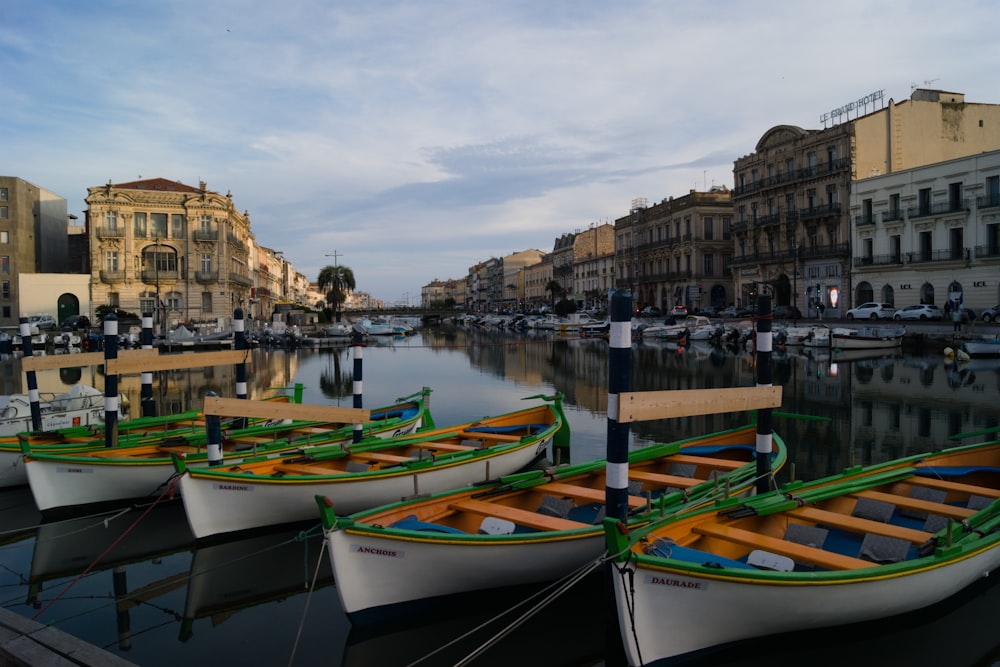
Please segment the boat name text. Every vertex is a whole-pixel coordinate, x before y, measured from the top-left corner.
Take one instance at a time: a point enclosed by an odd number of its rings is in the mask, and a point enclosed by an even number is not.
[[[356,553],[369,555],[382,556],[394,558],[401,558],[405,557],[405,552],[397,549],[389,549],[356,544],[352,544],[349,551]]]
[[[706,584],[701,582],[671,578],[655,575],[650,575],[646,582],[653,585],[702,590],[706,589]]]

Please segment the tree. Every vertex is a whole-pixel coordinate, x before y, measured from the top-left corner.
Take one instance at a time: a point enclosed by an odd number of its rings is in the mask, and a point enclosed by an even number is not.
[[[561,285],[558,281],[553,279],[546,284],[545,291],[550,294],[550,304],[554,306],[558,298],[564,294],[564,291]]]
[[[345,266],[328,266],[320,271],[317,281],[320,286],[321,290],[326,290],[326,297],[327,303],[332,305],[332,309],[335,315],[335,322],[341,322],[341,307],[348,293],[356,288],[355,278],[352,270]]]

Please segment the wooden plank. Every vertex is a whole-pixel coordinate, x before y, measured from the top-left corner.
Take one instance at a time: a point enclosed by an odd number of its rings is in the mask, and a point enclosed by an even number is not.
[[[693,527],[695,533],[721,539],[752,547],[759,548],[769,552],[787,556],[798,562],[809,563],[833,570],[846,570],[872,567],[876,563],[835,553],[785,540],[768,536],[737,528],[710,522]]]
[[[21,363],[23,371],[36,371],[86,366],[97,366],[105,364],[105,352],[89,352],[88,353],[66,354],[24,357]],[[137,349],[135,350],[123,350],[118,353],[118,359],[142,361],[145,369],[146,362],[161,356],[157,349]]]
[[[918,475],[916,475],[906,480],[910,484],[942,490],[994,498],[1000,498],[1000,489],[946,480]]]
[[[584,487],[562,482],[550,482],[535,487],[530,490],[549,493],[553,495],[577,498],[582,500],[604,504],[606,497],[606,489],[595,489],[588,487]],[[630,508],[637,508],[645,505],[645,499],[640,496],[628,495],[628,504]]]
[[[463,438],[477,440],[488,440],[508,442],[519,442],[523,436],[495,433],[471,431],[463,431],[457,434]]]
[[[121,375],[140,373],[233,364],[244,362],[249,359],[249,350],[221,350],[219,351],[199,352],[188,354],[159,354],[155,357],[140,361],[134,361],[122,355],[117,360],[109,360],[106,364],[106,373]]]
[[[513,507],[470,499],[449,505],[452,509],[470,512],[477,514],[505,519],[521,525],[545,531],[553,531],[575,529],[588,526],[584,523],[555,517]]]
[[[696,485],[706,480],[701,479],[665,474],[635,470],[630,469],[627,477],[631,480],[645,482],[665,487],[688,488]]]
[[[451,452],[472,451],[478,448],[471,445],[466,445],[438,442],[421,442],[415,447],[428,451],[446,451]]]
[[[670,463],[691,464],[708,467],[714,469],[736,470],[746,465],[750,462],[692,455],[680,453],[670,456],[668,460]]]
[[[281,419],[289,419],[305,421],[352,423],[365,423],[370,421],[370,409],[361,409],[289,403],[270,401],[255,401],[240,399],[206,396],[204,400],[203,414],[234,417]]]
[[[344,471],[337,470],[333,470],[329,468],[316,465],[283,463],[274,467],[274,472],[283,472],[295,475],[307,475],[334,474]]]
[[[409,462],[415,460],[411,457],[377,452],[362,452],[351,456],[351,460],[363,462],[374,462],[397,463]]]
[[[710,389],[652,391],[642,392],[626,392],[619,395],[618,422],[623,423],[690,416],[747,411],[768,408],[779,408],[781,404],[782,387],[778,386],[763,386]]]
[[[932,533],[893,525],[882,522],[838,513],[807,506],[788,511],[790,515],[825,526],[843,529],[859,533],[869,533],[902,539],[918,545],[923,544],[932,537]]]
[[[964,507],[960,507],[893,494],[869,490],[860,492],[851,496],[856,497],[864,497],[892,504],[896,506],[917,511],[948,517],[959,520],[972,516],[977,511]]]

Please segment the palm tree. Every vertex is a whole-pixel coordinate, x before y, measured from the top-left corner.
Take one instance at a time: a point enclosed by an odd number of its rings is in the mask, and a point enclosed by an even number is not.
[[[561,285],[558,281],[553,279],[546,284],[545,291],[550,293],[550,305],[554,308],[557,298],[563,296],[564,291]]]
[[[326,294],[327,303],[332,305],[335,316],[335,321],[339,323],[341,319],[341,306],[345,299],[347,293],[354,290],[356,286],[355,278],[351,269],[345,266],[328,266],[321,269],[317,281],[321,289],[329,288]]]

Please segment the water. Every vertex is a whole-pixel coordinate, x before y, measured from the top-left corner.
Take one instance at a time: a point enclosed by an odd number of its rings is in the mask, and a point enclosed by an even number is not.
[[[285,665],[404,665],[414,663],[484,621],[512,607],[527,591],[504,591],[478,595],[477,606],[414,619],[412,623],[364,631],[352,628],[342,613],[317,525],[292,526],[241,539],[196,545],[188,532],[181,504],[174,502],[124,513],[42,523],[26,488],[0,491],[0,584],[5,608],[59,628],[145,667],[220,664]],[[1000,361],[949,365],[938,350],[901,356],[831,359],[829,354],[775,353],[774,383],[783,387],[783,412],[825,417],[830,421],[803,421],[777,416],[774,426],[789,445],[789,463],[780,476],[807,479],[835,472],[848,465],[871,463],[948,444],[949,435],[995,427],[1000,419]],[[561,340],[441,328],[363,348],[364,405],[373,408],[430,386],[433,417],[441,425],[517,409],[528,396],[563,392],[574,439],[569,458],[576,462],[604,456],[606,443],[607,343],[602,340]],[[880,623],[745,644],[696,665],[862,664],[988,665],[1000,662],[1000,641],[994,629],[1000,593],[994,579],[960,598],[899,623]],[[507,625],[494,625],[451,650],[432,655],[419,665],[456,664],[481,646],[489,646],[471,665],[618,665],[612,642],[607,641],[601,580],[598,576],[569,591],[493,646],[487,640]],[[750,355],[700,346],[680,350],[668,344],[635,343],[631,384],[634,391],[753,385],[755,377]],[[306,402],[351,407],[355,356],[350,349],[253,352],[248,374],[254,399],[268,388],[302,382]],[[154,383],[159,412],[196,407],[206,391],[235,396],[234,369],[222,367],[165,373]],[[646,422],[634,427],[630,446],[719,430],[744,423],[746,415],[732,414]],[[89,368],[38,373],[41,391],[59,391],[79,380],[104,387],[98,370]],[[0,362],[0,391],[24,391],[18,359]],[[124,377],[120,387],[136,411],[139,405],[139,377]]]

